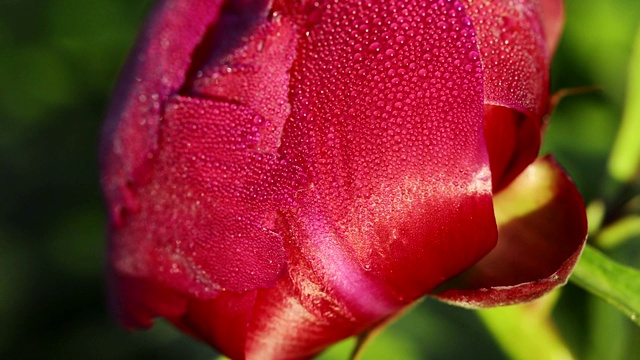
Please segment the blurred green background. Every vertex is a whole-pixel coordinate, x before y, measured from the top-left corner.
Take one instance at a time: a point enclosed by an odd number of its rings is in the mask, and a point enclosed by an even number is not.
[[[0,0],[0,359],[213,359],[215,351],[182,335],[160,320],[151,331],[128,333],[118,328],[105,309],[104,260],[104,216],[98,184],[96,154],[98,135],[114,81],[151,2],[147,0]],[[608,154],[623,110],[627,67],[633,36],[640,22],[640,0],[568,0],[566,31],[554,64],[553,89],[598,85],[603,91],[565,98],[558,108],[545,141],[544,152],[553,152],[574,178],[587,201],[598,195]],[[450,307],[428,299],[382,334],[369,351],[365,359],[500,359],[505,357],[474,312]],[[640,359],[640,333],[635,325],[607,305],[570,284],[565,288],[554,314],[559,330],[579,359]],[[609,251],[618,261],[640,267],[640,238]],[[348,344],[326,353],[325,359],[339,359]]]

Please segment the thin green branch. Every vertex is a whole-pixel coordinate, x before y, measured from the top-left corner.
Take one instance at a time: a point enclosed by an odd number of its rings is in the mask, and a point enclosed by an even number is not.
[[[532,303],[512,306],[481,310],[477,311],[479,316],[505,353],[513,360],[527,360],[531,359],[550,360],[570,360],[574,358],[569,349],[557,331],[550,317],[550,312],[556,301],[559,292],[556,291]]]
[[[584,250],[582,256],[570,278],[570,281],[592,293],[602,298],[613,305],[627,315],[633,321],[640,326],[640,271],[620,264],[609,258],[591,246],[587,245]]]
[[[638,177],[638,172],[640,168],[640,143],[638,140],[638,135],[640,131],[640,27],[637,32],[632,54],[629,65],[628,80],[628,84],[625,107],[621,125],[618,132],[617,138],[609,158],[608,169],[610,176],[616,181],[622,184],[629,183]]]

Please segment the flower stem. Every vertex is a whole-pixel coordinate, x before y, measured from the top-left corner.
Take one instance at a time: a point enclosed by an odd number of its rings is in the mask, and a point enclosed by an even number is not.
[[[640,131],[640,95],[640,29],[639,27],[636,37],[629,65],[628,84],[625,107],[621,125],[618,131],[618,134],[608,162],[608,170],[609,174],[613,180],[620,184],[626,184],[638,178],[640,167],[640,143],[637,139],[637,135]]]
[[[555,291],[533,303],[481,310],[477,311],[479,316],[503,350],[511,359],[520,360],[538,359],[543,360],[570,360],[574,358],[569,349],[558,333],[549,315],[557,299],[559,292]]]
[[[636,324],[640,325],[640,281],[640,271],[620,264],[614,261],[591,246],[587,245],[570,279],[573,283],[602,298],[629,316]]]

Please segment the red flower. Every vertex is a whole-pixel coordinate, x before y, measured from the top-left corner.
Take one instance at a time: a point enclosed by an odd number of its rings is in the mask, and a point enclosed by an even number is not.
[[[157,5],[118,86],[104,132],[102,181],[110,214],[110,278],[113,307],[126,327],[149,327],[153,317],[162,316],[192,335],[206,341],[234,359],[305,358],[318,353],[331,343],[369,328],[427,293],[461,306],[482,307],[529,301],[564,283],[580,253],[586,234],[585,206],[571,181],[551,158],[536,159],[549,100],[549,63],[560,33],[563,14],[560,0],[393,1],[359,0],[322,1],[164,0]]]

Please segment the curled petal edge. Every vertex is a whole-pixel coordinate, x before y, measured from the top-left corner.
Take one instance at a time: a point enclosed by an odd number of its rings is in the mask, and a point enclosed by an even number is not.
[[[432,296],[444,302],[467,308],[483,308],[510,305],[532,301],[566,283],[581,254],[587,235],[587,223],[584,203],[576,187],[557,162],[549,155],[535,161],[512,183],[493,199],[499,230],[498,246],[473,267],[436,289]]]

